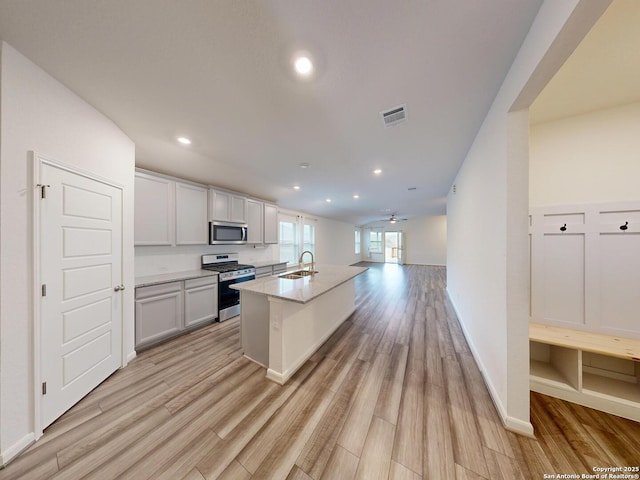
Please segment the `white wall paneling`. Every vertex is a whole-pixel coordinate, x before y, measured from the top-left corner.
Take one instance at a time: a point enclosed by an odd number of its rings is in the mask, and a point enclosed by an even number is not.
[[[574,328],[605,334],[640,338],[640,325],[637,320],[640,309],[640,216],[640,201],[592,204],[553,206],[531,208],[531,320],[537,323]]]

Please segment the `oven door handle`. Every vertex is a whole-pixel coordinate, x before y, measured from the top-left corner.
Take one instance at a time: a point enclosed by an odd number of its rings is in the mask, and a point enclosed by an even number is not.
[[[255,274],[251,273],[252,274],[248,274],[236,277],[232,280],[240,280],[250,278],[252,279],[255,278]]]
[[[227,279],[221,279],[219,283],[223,283],[232,284],[239,280],[247,279],[248,278],[252,279],[255,278],[255,273],[250,273],[252,274],[247,274],[239,276],[237,276]]]

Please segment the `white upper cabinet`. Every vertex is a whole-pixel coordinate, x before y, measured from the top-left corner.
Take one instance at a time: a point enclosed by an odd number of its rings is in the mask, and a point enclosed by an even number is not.
[[[244,197],[240,194],[224,191],[141,170],[135,172],[135,245],[166,245],[170,246],[185,245],[205,245],[209,243],[209,221],[222,221],[248,224],[248,244],[278,244],[278,210],[276,205]]]
[[[230,221],[235,222],[247,223],[247,199],[243,197],[232,194],[230,204]]]
[[[196,185],[177,182],[175,191],[176,199],[176,245],[208,244],[207,198],[207,189]]]
[[[264,205],[263,202],[247,199],[247,222],[248,226],[247,231],[247,239],[248,243],[259,244],[263,243],[263,209]]]
[[[213,189],[209,189],[209,221],[227,221],[243,223],[247,223],[247,198],[234,194]]]
[[[264,227],[264,233],[263,242],[266,244],[278,244],[278,209],[276,205],[264,203],[264,215],[263,219]]]
[[[136,171],[135,178],[135,229],[134,233],[135,245],[183,245],[208,244],[207,197],[207,187],[179,182],[163,177]]]
[[[135,177],[134,199],[135,203],[134,218],[135,225],[134,236],[135,245],[172,245],[174,241],[174,204],[175,182],[164,178],[136,172]]]

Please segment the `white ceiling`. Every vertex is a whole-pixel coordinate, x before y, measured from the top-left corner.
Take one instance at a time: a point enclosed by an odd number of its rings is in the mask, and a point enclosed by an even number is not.
[[[0,37],[112,119],[135,143],[138,166],[240,191],[277,202],[282,206],[361,225],[394,212],[403,217],[445,213],[445,196],[460,165],[540,5],[542,0],[323,0],[186,0],[0,0]],[[317,68],[313,79],[301,82],[290,70],[290,56],[299,49],[310,52]],[[401,104],[407,105],[408,122],[385,130],[379,112]],[[192,146],[184,148],[174,141],[181,134],[193,139]],[[384,170],[378,178],[371,173],[376,166]],[[304,171],[297,166],[303,161],[312,166]]]
[[[618,106],[640,101],[640,0],[614,0],[609,7],[530,107],[531,123],[540,123],[570,116],[583,114],[605,108]]]

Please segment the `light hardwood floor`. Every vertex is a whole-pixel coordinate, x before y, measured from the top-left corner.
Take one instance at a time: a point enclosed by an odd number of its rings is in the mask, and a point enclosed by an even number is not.
[[[537,434],[534,440],[504,430],[444,292],[445,268],[368,264],[371,270],[357,278],[357,310],[284,387],[266,380],[264,370],[240,356],[238,320],[212,325],[141,353],[128,367],[117,372],[46,430],[42,439],[0,473],[0,479],[191,479],[294,479],[298,480],[379,479],[402,480],[437,479],[542,479],[545,474],[591,474],[594,466],[634,466],[640,463],[640,424],[548,397],[532,394],[532,420]]]

